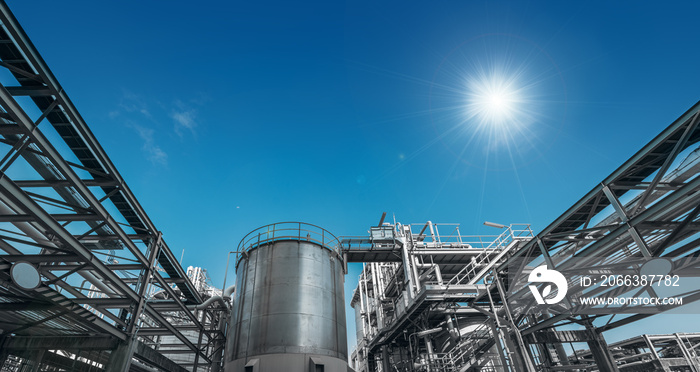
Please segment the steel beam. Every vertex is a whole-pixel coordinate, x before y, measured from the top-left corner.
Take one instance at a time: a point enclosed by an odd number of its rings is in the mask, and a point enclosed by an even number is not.
[[[70,248],[82,257],[83,262],[87,263],[94,268],[110,282],[110,284],[116,287],[125,295],[137,301],[138,296],[128,285],[124,284],[118,276],[106,267],[104,263],[95,256],[76,239],[76,238],[57,222],[32,199],[28,196],[18,187],[4,174],[0,174],[0,192],[15,204],[15,208],[20,208],[19,206],[27,212],[35,216],[37,223],[41,225],[44,229],[53,233],[60,239],[65,246]],[[0,100],[3,100],[3,90],[0,86]]]

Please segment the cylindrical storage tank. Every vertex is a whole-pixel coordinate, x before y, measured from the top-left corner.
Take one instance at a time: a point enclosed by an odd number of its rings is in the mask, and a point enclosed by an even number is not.
[[[337,238],[317,226],[300,223],[279,223],[260,228],[250,233],[241,241],[236,266],[236,293],[227,343],[225,372],[321,371],[330,372],[348,372],[344,296],[343,262],[338,252]]]

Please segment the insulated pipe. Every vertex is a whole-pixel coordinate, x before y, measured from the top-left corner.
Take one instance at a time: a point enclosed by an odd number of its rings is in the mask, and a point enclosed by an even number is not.
[[[440,269],[438,264],[433,263],[431,264],[423,264],[419,263],[417,257],[413,256],[412,256],[414,263],[415,267],[425,269],[434,269],[438,283],[443,286],[443,281]]]
[[[222,296],[216,295],[211,297],[199,305],[192,306],[190,309],[195,310],[201,310],[206,308],[214,302],[217,301],[221,303],[224,307],[227,306],[225,301]]]
[[[446,315],[446,323],[447,329],[451,339],[456,343],[459,339],[459,333],[454,325],[454,323],[451,316],[450,315]]]
[[[224,289],[223,294],[223,298],[226,299],[230,299],[231,295],[234,293],[236,286],[234,285],[232,285]]]
[[[235,289],[235,284],[227,288],[223,291],[222,296],[216,295],[211,297],[202,303],[202,304],[191,307],[192,310],[201,310],[206,308],[210,305],[216,301],[220,302],[223,306],[227,307],[227,300],[229,300],[231,295]]]
[[[434,352],[431,339],[427,336],[424,336],[424,340],[426,347],[428,363],[428,371],[432,371],[432,362],[435,356],[434,357]]]
[[[374,295],[377,302],[381,303],[383,296],[383,292],[384,288],[380,287],[378,280],[377,272],[378,264],[376,263],[371,263],[370,266],[372,272],[373,288]],[[377,315],[378,328],[380,329],[384,326],[383,319],[383,312],[378,310]],[[379,292],[381,288],[381,293]]]
[[[407,278],[409,286],[408,295],[411,299],[415,297],[416,289],[418,288],[417,281],[418,276],[413,265],[411,265],[411,256],[408,251],[407,243],[413,246],[412,235],[409,232],[408,241],[401,241],[402,250],[403,256],[403,265],[405,278]]]

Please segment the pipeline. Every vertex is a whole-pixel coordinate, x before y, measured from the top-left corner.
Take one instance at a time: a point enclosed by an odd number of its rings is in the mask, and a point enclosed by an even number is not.
[[[235,290],[235,284],[225,289],[224,290],[221,296],[217,295],[211,297],[199,305],[195,305],[190,307],[191,310],[200,310],[204,309],[208,307],[215,302],[219,302],[225,307],[227,307],[232,294]]]
[[[443,285],[443,280],[440,269],[438,264],[433,263],[429,264],[423,264],[419,263],[417,257],[413,256],[414,266],[418,268],[427,269],[432,269],[435,273],[438,284]],[[422,281],[427,273],[425,273],[419,277],[419,281]]]
[[[458,329],[454,326],[454,323],[451,316],[450,315],[446,315],[446,326],[451,339],[456,343],[459,340],[460,336]]]

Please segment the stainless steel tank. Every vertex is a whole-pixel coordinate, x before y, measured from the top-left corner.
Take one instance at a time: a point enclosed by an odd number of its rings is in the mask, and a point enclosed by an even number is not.
[[[300,223],[279,223],[260,228],[250,233],[241,241],[236,266],[236,294],[227,343],[227,357],[226,372],[301,371],[347,371],[347,350],[342,259],[338,252],[337,239],[331,234],[317,226]]]

